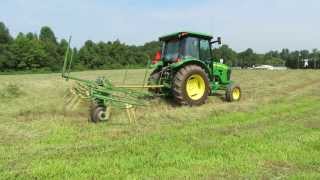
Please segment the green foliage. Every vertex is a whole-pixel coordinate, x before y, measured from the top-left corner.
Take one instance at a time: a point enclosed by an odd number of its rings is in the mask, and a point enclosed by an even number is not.
[[[231,65],[229,66],[249,67],[266,64],[270,65],[279,66],[286,66],[293,69],[298,68],[302,68],[304,65],[303,59],[309,59],[309,68],[320,68],[320,51],[314,49],[311,53],[307,50],[298,51],[294,51],[290,52],[289,49],[283,49],[280,53],[277,51],[270,51],[264,54],[257,54],[250,48],[242,52],[237,53],[230,48],[226,45],[224,45],[219,48],[213,50],[214,58],[217,60],[221,59],[221,58],[225,60],[226,64]]]
[[[149,59],[153,59],[156,52],[160,50],[161,50],[162,46],[162,43],[158,41],[153,41],[151,42],[145,43],[144,46],[143,46],[140,48],[142,52],[146,53]]]
[[[220,59],[224,59],[226,64],[230,65],[231,66],[237,66],[238,64],[237,57],[238,59],[238,54],[233,50],[226,45],[222,45],[219,49],[214,49],[213,51],[214,59],[218,60]]]
[[[43,45],[37,38],[24,35],[24,34],[20,33],[15,40],[10,46],[10,50],[12,53],[11,62],[15,65],[15,69],[18,70],[28,70],[37,69],[41,68],[46,67],[46,58],[49,57],[48,53]]]
[[[242,63],[242,66],[251,67],[251,66],[256,65],[260,63],[261,63],[261,56],[260,56],[254,52],[251,48],[247,49],[246,51],[239,53],[240,62]]]
[[[7,69],[11,69],[15,67],[14,61],[13,63],[11,59],[12,57],[12,53],[13,52],[9,51],[9,45],[0,44],[0,71],[6,70]]]
[[[10,45],[12,41],[12,37],[11,37],[8,29],[5,25],[4,23],[0,22],[0,71],[10,68],[14,67],[14,65],[11,61],[10,63],[11,53],[9,50],[9,45]]]
[[[143,47],[131,46],[126,45],[117,40],[118,41],[104,43],[104,42],[95,43],[89,40],[85,44],[79,51],[78,57],[78,61],[81,65],[86,67],[90,69],[107,69],[111,68],[132,67],[143,67],[150,58],[151,54],[155,54],[156,51],[161,49],[156,47],[149,48],[144,46]]]
[[[284,66],[284,62],[285,63],[283,59],[275,57],[271,57],[267,58],[265,57],[264,61],[263,61],[264,63],[262,64],[266,64],[278,66]]]
[[[12,37],[11,37],[8,29],[5,25],[4,23],[0,22],[0,44],[8,44],[12,39]]]
[[[40,31],[39,39],[44,42],[50,43],[57,44],[57,41],[54,33],[51,29],[50,27],[44,26],[46,27],[42,27]]]

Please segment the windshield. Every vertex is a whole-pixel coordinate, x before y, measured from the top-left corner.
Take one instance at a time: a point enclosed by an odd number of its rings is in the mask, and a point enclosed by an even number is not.
[[[173,40],[166,42],[164,54],[164,59],[166,60],[170,60],[168,61],[176,59],[179,57],[179,41],[177,40]]]

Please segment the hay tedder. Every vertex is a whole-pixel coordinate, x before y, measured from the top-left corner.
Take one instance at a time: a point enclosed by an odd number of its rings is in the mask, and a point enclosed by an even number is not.
[[[202,33],[188,32],[179,32],[160,37],[160,41],[163,42],[162,52],[158,51],[156,56],[151,65],[147,64],[144,81],[142,85],[129,86],[123,85],[114,85],[105,77],[101,77],[94,81],[90,80],[84,80],[76,77],[70,76],[70,72],[72,64],[73,52],[70,47],[70,39],[68,49],[66,54],[62,72],[62,77],[68,80],[73,80],[77,81],[77,85],[71,88],[71,92],[76,95],[91,102],[90,118],[92,122],[105,121],[109,119],[110,107],[114,107],[127,109],[129,119],[134,118],[134,113],[130,113],[130,109],[139,106],[143,106],[147,104],[146,98],[155,95],[161,95],[171,97],[177,104],[182,105],[196,106],[204,104],[207,100],[209,95],[213,95],[220,90],[225,90],[226,101],[239,101],[241,97],[241,91],[240,86],[231,81],[231,68],[224,64],[214,61],[212,53],[212,45],[216,43],[221,44],[221,37],[212,42],[213,37]],[[147,78],[149,66],[154,68],[148,79]],[[143,91],[133,90],[136,88],[144,88],[149,91]]]

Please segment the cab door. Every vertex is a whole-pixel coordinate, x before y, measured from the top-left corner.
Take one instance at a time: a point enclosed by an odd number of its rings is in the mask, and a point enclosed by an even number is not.
[[[211,77],[212,71],[213,71],[212,54],[211,49],[210,42],[209,40],[201,39],[200,38],[199,47],[199,52],[200,60],[204,62],[210,71],[209,77]]]
[[[206,62],[206,63],[210,63],[212,61],[212,57],[211,52],[210,44],[209,40],[200,39],[200,51],[199,49],[200,53],[199,52],[200,56],[200,60]]]

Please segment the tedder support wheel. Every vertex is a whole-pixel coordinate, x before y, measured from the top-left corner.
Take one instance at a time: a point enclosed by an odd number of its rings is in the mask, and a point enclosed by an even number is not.
[[[102,106],[95,104],[97,103],[92,103],[90,111],[90,120],[95,123],[97,123],[103,121],[107,121],[109,119],[109,115],[107,111],[107,107]]]
[[[241,98],[241,89],[239,85],[235,84],[231,83],[233,84],[229,84],[227,87],[226,92],[226,99],[228,102],[239,101]]]
[[[209,82],[208,77],[205,71],[200,67],[196,65],[188,65],[186,66],[181,68],[176,74],[173,81],[173,95],[176,102],[181,105],[192,105],[190,106],[197,105],[201,105],[205,103],[208,98],[210,91]]]

